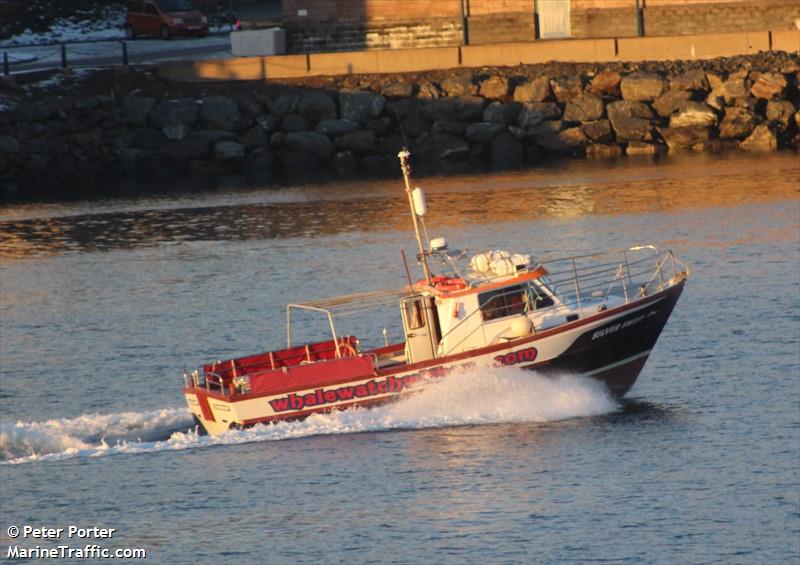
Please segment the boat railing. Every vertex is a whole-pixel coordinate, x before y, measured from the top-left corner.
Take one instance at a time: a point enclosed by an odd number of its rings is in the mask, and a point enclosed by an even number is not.
[[[579,320],[584,314],[582,308],[593,303],[600,309],[605,308],[611,296],[617,296],[626,304],[663,289],[679,277],[688,275],[689,268],[677,259],[670,249],[662,253],[654,246],[646,245],[617,251],[540,261],[536,267],[546,266],[548,274],[538,279],[559,300],[551,306],[537,307],[530,299],[521,312],[511,310],[507,316],[535,311],[544,314],[559,314],[563,311],[568,321]],[[448,343],[444,356],[455,350],[476,333],[483,330],[483,324],[471,324],[473,316],[483,316],[491,302],[519,292],[512,282],[507,293],[495,293],[461,320],[442,337],[442,344],[448,336],[456,335],[464,327],[475,326],[453,343]],[[646,252],[645,256],[634,256],[641,252]]]
[[[337,358],[341,357],[340,345],[336,333],[333,317],[333,313],[328,309],[302,304],[291,303],[287,305],[287,348],[292,348],[292,310],[295,309],[304,310],[312,312],[321,313],[327,316],[328,321],[333,341],[335,345],[336,355]]]

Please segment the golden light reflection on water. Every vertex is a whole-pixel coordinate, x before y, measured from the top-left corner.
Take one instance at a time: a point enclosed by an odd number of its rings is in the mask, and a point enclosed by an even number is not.
[[[311,237],[352,232],[407,231],[409,222],[405,197],[398,179],[376,182],[344,183],[288,189],[250,189],[217,194],[200,193],[173,198],[12,207],[0,212],[0,257],[10,259],[73,252],[104,251],[187,241],[207,240],[219,241]],[[664,213],[691,208],[728,208],[757,202],[796,201],[800,190],[800,161],[795,153],[759,155],[731,154],[723,156],[681,155],[660,160],[630,159],[610,162],[564,161],[552,166],[507,173],[416,179],[427,191],[430,211],[427,223],[445,227],[467,223],[488,224],[590,215]]]

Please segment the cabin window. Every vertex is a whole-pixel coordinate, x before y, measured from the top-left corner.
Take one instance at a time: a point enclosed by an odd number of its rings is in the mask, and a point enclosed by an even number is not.
[[[532,301],[534,309],[542,309],[553,306],[554,302],[552,298],[540,289],[539,289],[534,285],[530,285]]]
[[[483,320],[492,320],[518,314],[525,313],[528,302],[528,297],[527,293],[528,285],[517,285],[503,288],[479,294],[479,302]]]
[[[422,328],[425,325],[424,320],[421,300],[415,300],[413,301],[405,302],[404,305],[406,313],[406,318],[409,330]]]

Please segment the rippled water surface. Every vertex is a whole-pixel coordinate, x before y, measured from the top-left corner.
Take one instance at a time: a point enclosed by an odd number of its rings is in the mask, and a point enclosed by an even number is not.
[[[412,256],[413,241],[400,182],[387,181],[267,190],[255,187],[127,200],[13,206],[0,210],[0,561],[12,545],[54,547],[56,540],[10,539],[8,526],[65,527],[72,525],[118,528],[113,539],[96,542],[107,548],[143,547],[156,563],[317,563],[321,562],[470,563],[798,563],[800,554],[800,164],[794,153],[762,156],[684,156],[657,161],[569,162],[519,173],[416,180],[428,190],[430,235],[446,235],[453,246],[476,251],[502,248],[543,257],[649,243],[672,249],[693,268],[689,284],[636,386],[622,403],[609,399],[598,385],[568,374],[552,380],[512,369],[472,370],[454,376],[407,400],[374,410],[345,412],[210,438],[196,435],[181,396],[181,371],[206,361],[261,351],[284,341],[285,302],[404,284],[401,248]],[[381,343],[380,328],[397,333],[395,312],[339,321],[369,343]]]

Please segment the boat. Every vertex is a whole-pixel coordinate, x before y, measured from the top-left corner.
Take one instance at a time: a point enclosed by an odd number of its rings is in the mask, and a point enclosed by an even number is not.
[[[210,362],[193,371],[184,371],[184,395],[190,411],[205,432],[214,435],[262,424],[307,418],[311,414],[380,405],[415,393],[460,370],[490,366],[531,369],[540,375],[574,374],[601,381],[615,398],[624,396],[635,383],[682,292],[690,271],[670,250],[660,251],[655,245],[639,245],[625,249],[551,259],[534,259],[531,255],[500,250],[478,252],[473,255],[452,248],[444,237],[428,239],[424,218],[428,210],[422,189],[412,187],[408,150],[398,153],[417,245],[416,259],[423,277],[415,281],[404,253],[402,257],[408,283],[404,287],[287,304],[287,347],[232,359]],[[336,325],[343,315],[371,308],[395,308],[398,339],[389,340],[387,329],[368,346],[356,335],[341,334]],[[311,323],[321,340],[306,343],[293,339],[300,316],[303,330]]]

